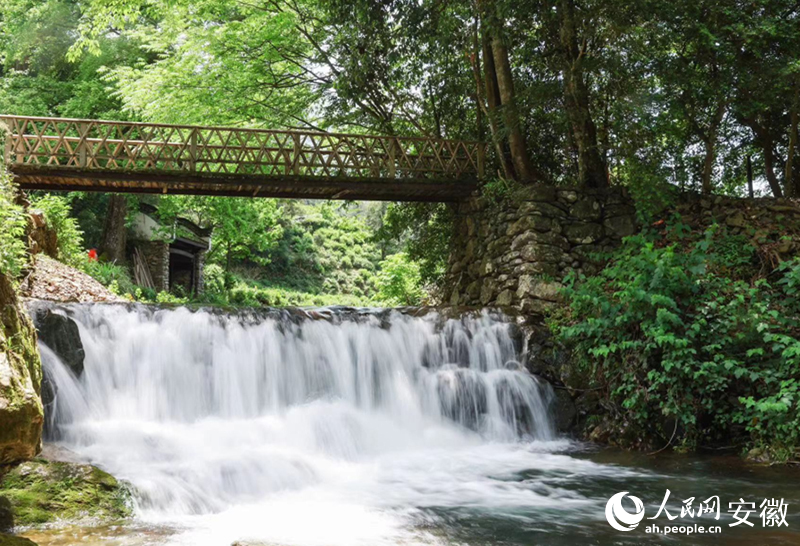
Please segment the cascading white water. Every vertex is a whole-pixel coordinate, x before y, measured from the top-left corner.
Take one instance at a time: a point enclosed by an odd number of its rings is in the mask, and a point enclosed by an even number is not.
[[[432,314],[417,319],[394,311],[343,316],[333,310],[307,314],[285,312],[254,316],[111,305],[71,306],[66,310],[78,324],[86,354],[84,374],[77,380],[46,347],[42,352],[46,370],[57,388],[53,427],[60,443],[133,485],[140,518],[177,525],[176,544],[222,544],[245,538],[280,544],[363,544],[437,542],[407,523],[427,507],[496,505],[534,507],[541,497],[523,484],[503,479],[544,460],[532,446],[555,439],[548,408],[550,389],[520,367],[508,324],[487,315],[444,321]]]

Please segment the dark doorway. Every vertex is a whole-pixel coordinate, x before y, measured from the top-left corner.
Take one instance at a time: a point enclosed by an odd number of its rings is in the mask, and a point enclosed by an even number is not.
[[[194,287],[194,257],[191,253],[178,249],[170,248],[169,263],[169,288],[171,292],[180,293],[187,295],[192,294]]]

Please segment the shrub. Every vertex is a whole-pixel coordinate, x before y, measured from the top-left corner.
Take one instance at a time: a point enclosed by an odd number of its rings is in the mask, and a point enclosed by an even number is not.
[[[376,283],[378,290],[378,299],[390,305],[417,305],[421,302],[423,295],[421,284],[422,283],[419,265],[413,261],[404,253],[398,253],[388,257],[380,263],[380,271],[377,277]]]
[[[157,294],[155,302],[160,304],[177,305],[182,305],[188,303],[188,298],[178,296],[170,293],[166,291],[162,291]]]
[[[564,293],[569,303],[568,315],[550,320],[557,337],[573,349],[577,367],[590,376],[593,388],[599,389],[610,414],[609,423],[616,423],[616,441],[630,445],[654,443],[654,431],[662,440],[677,438],[683,448],[738,439],[749,447],[761,447],[778,460],[792,457],[800,445],[800,412],[798,408],[798,378],[800,374],[800,259],[785,263],[767,279],[747,280],[732,278],[731,273],[741,274],[750,250],[737,248],[739,244],[713,226],[694,244],[660,246],[642,234],[627,239],[605,270],[597,278],[569,277]]]
[[[12,277],[18,276],[24,264],[27,249],[24,238],[26,223],[26,216],[24,210],[15,203],[16,191],[8,174],[0,164],[0,273]]]
[[[58,240],[59,260],[73,266],[80,265],[85,258],[83,248],[83,232],[79,229],[77,220],[71,216],[70,198],[49,194],[40,197],[31,199],[31,207],[42,211],[49,227],[55,231]]]
[[[103,262],[82,257],[82,261],[77,264],[89,275],[118,295],[136,295],[138,287],[134,284],[126,267],[110,262]]]
[[[206,291],[212,294],[220,294],[225,291],[226,281],[226,277],[224,269],[219,264],[206,264],[204,267],[204,282]]]

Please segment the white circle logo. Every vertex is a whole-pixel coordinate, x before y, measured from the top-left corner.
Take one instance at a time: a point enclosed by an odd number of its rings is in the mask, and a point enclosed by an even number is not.
[[[631,495],[627,496],[633,501],[635,509],[635,513],[629,513],[622,505],[623,498],[627,495],[628,491],[623,491],[612,496],[608,501],[606,506],[605,513],[608,522],[614,529],[627,532],[635,529],[644,516],[644,509],[642,501],[638,497]]]

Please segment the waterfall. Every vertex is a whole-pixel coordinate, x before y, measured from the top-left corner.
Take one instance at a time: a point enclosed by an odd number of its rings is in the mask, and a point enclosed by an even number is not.
[[[296,515],[291,506],[302,512],[321,504],[326,517],[370,519],[363,536],[343,536],[340,543],[376,544],[399,533],[395,516],[430,506],[485,504],[530,505],[530,490],[502,479],[531,466],[536,446],[555,439],[548,410],[552,389],[527,372],[519,361],[520,346],[513,339],[513,323],[485,313],[448,320],[433,313],[417,317],[391,310],[342,310],[243,312],[239,313],[117,305],[71,305],[58,308],[77,322],[86,354],[83,373],[78,379],[43,345],[44,369],[56,388],[50,427],[57,442],[132,484],[140,518],[173,522],[200,517],[204,523],[236,517],[236,534],[224,535],[223,541],[247,536],[291,543],[315,544],[295,528],[280,534]],[[339,540],[328,532],[319,543],[334,544]],[[264,517],[273,523],[258,527]]]

